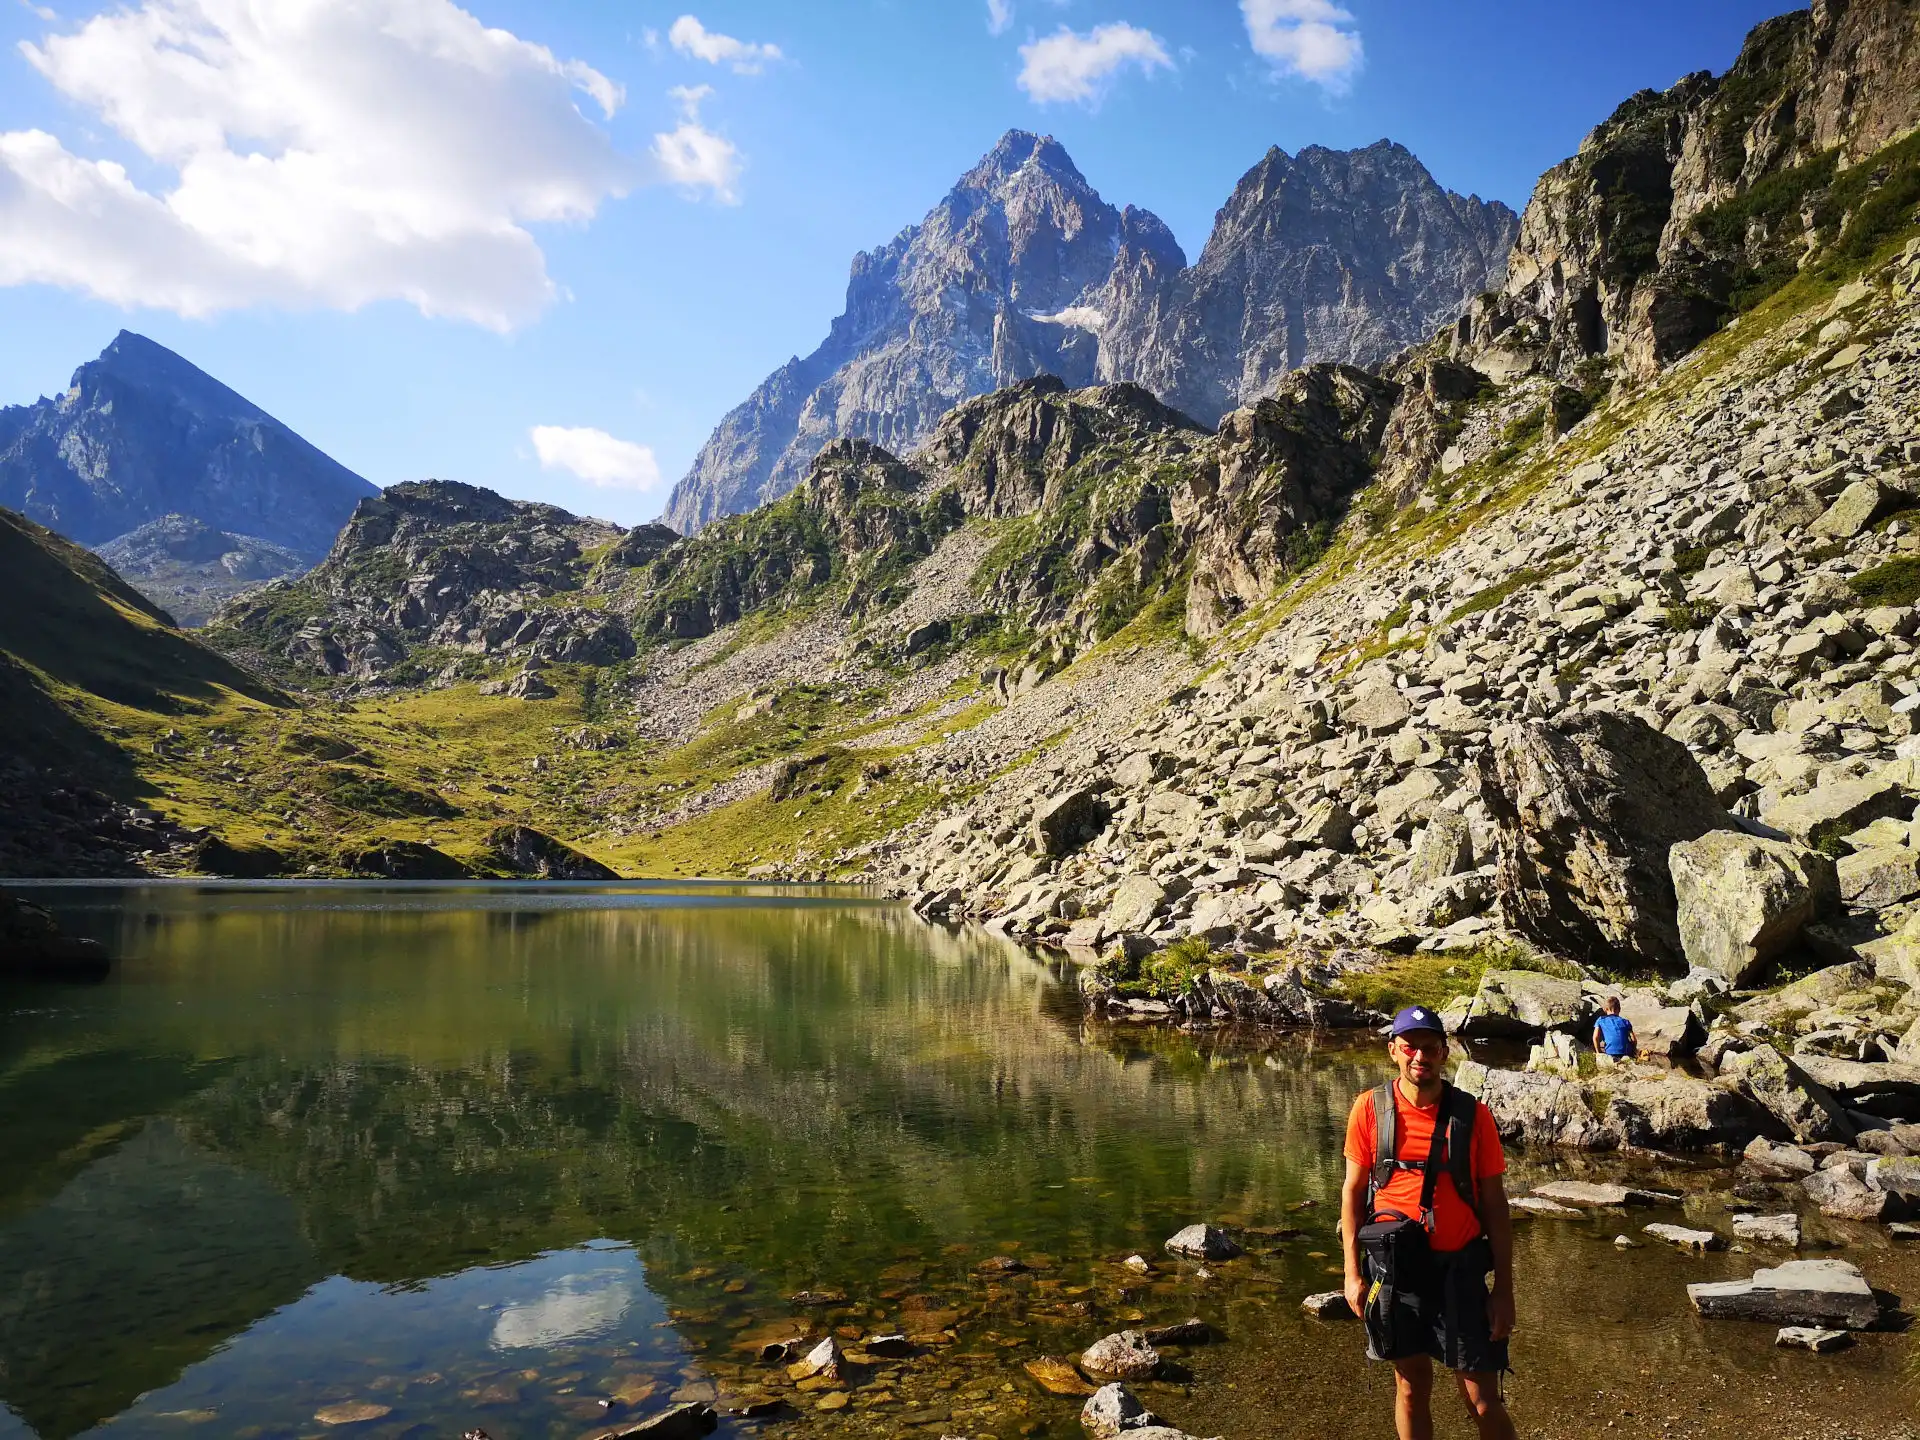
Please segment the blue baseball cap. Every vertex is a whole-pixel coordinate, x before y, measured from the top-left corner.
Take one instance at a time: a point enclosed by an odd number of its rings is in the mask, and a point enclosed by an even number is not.
[[[1403,1008],[1393,1018],[1390,1035],[1396,1037],[1410,1032],[1423,1030],[1436,1032],[1445,1035],[1445,1027],[1439,1015],[1428,1007],[1416,1005]]]

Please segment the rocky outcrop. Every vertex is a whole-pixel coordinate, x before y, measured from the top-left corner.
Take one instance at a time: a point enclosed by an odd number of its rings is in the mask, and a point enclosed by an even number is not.
[[[0,979],[23,979],[41,981],[92,981],[106,976],[112,959],[98,941],[66,934],[48,911],[14,896],[0,892]]]
[[[1445,192],[1406,149],[1385,141],[1356,152],[1272,150],[1236,187],[1198,264],[1190,269],[1167,227],[1146,211],[1112,208],[1090,187],[1055,140],[1013,130],[921,221],[882,249],[855,258],[844,312],[819,350],[784,365],[723,419],[671,496],[665,518],[685,533],[781,496],[801,483],[814,456],[835,438],[859,438],[902,454],[929,440],[944,413],[963,400],[1045,373],[1075,388],[1102,382],[1135,382],[1207,425],[1269,393],[1285,373],[1318,362],[1376,365],[1455,315],[1469,298],[1499,281],[1517,222],[1507,207]]]
[[[294,575],[311,567],[312,557],[258,537],[225,532],[190,516],[168,514],[97,548],[97,552],[127,581],[185,626],[203,625],[223,604],[273,579]]]
[[[1824,2],[1756,26],[1727,74],[1692,73],[1664,92],[1641,91],[1586,137],[1577,154],[1543,175],[1526,207],[1501,294],[1478,299],[1449,333],[1453,350],[1501,380],[1534,371],[1571,375],[1584,360],[1606,356],[1636,375],[1651,375],[1791,276],[1804,256],[1826,243],[1864,235],[1877,222],[1850,207],[1848,169],[1920,124],[1920,16],[1911,0]]]
[[[1668,856],[1674,845],[1732,825],[1700,767],[1684,746],[1634,717],[1595,711],[1585,715],[1508,727],[1496,732],[1481,762],[1483,792],[1500,828],[1499,882],[1503,906],[1513,927],[1555,952],[1637,969],[1686,969]]]
[[[31,406],[0,408],[0,502],[83,544],[100,546],[165,516],[186,516],[213,529],[287,548],[310,563],[326,550],[359,501],[375,493],[372,485],[326,456],[272,417],[172,352],[138,335],[123,330],[99,357],[76,370],[66,392]]]
[[[486,848],[493,858],[510,874],[551,880],[602,881],[621,878],[613,870],[544,833],[525,825],[507,825],[496,829],[486,838]]]

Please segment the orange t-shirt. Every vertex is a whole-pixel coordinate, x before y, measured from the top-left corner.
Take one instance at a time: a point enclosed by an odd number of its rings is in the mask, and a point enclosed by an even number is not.
[[[1480,1221],[1456,1189],[1449,1169],[1442,1169],[1436,1183],[1431,1244],[1436,1251],[1451,1251],[1463,1248],[1481,1233]],[[1429,1153],[1440,1106],[1416,1106],[1406,1099],[1397,1080],[1390,1085],[1396,1108],[1398,1137],[1397,1158],[1404,1162],[1423,1163]],[[1471,1174],[1476,1181],[1504,1173],[1506,1166],[1497,1128],[1486,1105],[1477,1101],[1470,1150]],[[1377,1130],[1371,1092],[1363,1092],[1356,1100],[1349,1115],[1344,1153],[1347,1159],[1370,1171],[1376,1159]],[[1374,1199],[1375,1209],[1392,1209],[1417,1219],[1424,1175],[1418,1169],[1397,1169]]]

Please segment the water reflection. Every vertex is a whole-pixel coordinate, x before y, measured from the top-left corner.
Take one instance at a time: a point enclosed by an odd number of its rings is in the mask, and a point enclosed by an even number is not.
[[[1196,1383],[1166,1386],[1149,1403],[1203,1433],[1331,1434],[1367,1379],[1352,1336],[1302,1319],[1297,1297],[1327,1286],[1341,1122],[1350,1097],[1377,1078],[1376,1050],[1290,1039],[1262,1045],[1082,1026],[1070,976],[992,938],[928,929],[897,909],[848,900],[621,887],[621,891],[355,887],[60,889],[46,897],[127,958],[103,987],[0,995],[0,1154],[0,1272],[0,1397],[41,1437],[68,1437],[110,1419],[120,1431],[309,1434],[329,1406],[377,1407],[352,1433],[574,1434],[688,1398],[786,1398],[810,1429],[855,1433],[1076,1434],[1075,1404],[1038,1391],[1019,1361],[1074,1350],[1105,1330],[1203,1315],[1233,1339],[1183,1358]],[[1792,1380],[1763,1341],[1700,1329],[1670,1300],[1683,1280],[1736,1272],[1739,1260],[1615,1254],[1603,1219],[1528,1234],[1522,1384],[1569,1421],[1606,1377],[1647,1371],[1642,1392],[1740,1374],[1727,1417],[1758,1440],[1769,1388]],[[758,1359],[766,1341],[830,1329],[914,1333],[922,1356],[866,1370],[839,1411]],[[1213,1281],[1157,1257],[1163,1236],[1199,1217],[1266,1229],[1254,1256]],[[1896,1339],[1824,1363],[1826,1380],[1867,1416],[1895,1406]],[[1020,1256],[1025,1272],[982,1273],[993,1255]],[[1146,1277],[1118,1264],[1134,1250],[1157,1258]],[[796,1291],[845,1299],[796,1307]]]

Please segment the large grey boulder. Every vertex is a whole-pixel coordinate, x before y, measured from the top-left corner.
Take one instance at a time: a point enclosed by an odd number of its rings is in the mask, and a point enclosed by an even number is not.
[[[1650,1067],[1622,1084],[1605,1074],[1592,1084],[1609,1089],[1603,1122],[1628,1146],[1661,1150],[1689,1152],[1725,1145],[1740,1146],[1759,1134],[1768,1124],[1768,1117],[1754,1102],[1729,1085],[1702,1080],[1678,1071],[1653,1071]]]
[[[1224,1232],[1209,1224],[1197,1223],[1185,1227],[1167,1240],[1165,1246],[1169,1253],[1189,1258],[1218,1261],[1237,1257],[1243,1253],[1242,1247]]]
[[[1531,971],[1506,970],[1485,972],[1477,992],[1458,1020],[1457,1033],[1466,1038],[1536,1038],[1546,1031],[1564,1031],[1577,1034],[1590,1027],[1599,1007],[1596,998],[1585,991],[1579,981]]]
[[[1705,1039],[1705,1028],[1696,1012],[1688,1006],[1667,1004],[1658,991],[1643,987],[1630,987],[1620,992],[1622,1015],[1633,1024],[1639,1055],[1647,1057],[1665,1058],[1693,1053]]]
[[[1144,931],[1152,927],[1154,921],[1166,905],[1169,897],[1164,887],[1150,876],[1132,874],[1123,878],[1115,888],[1107,907],[1106,918],[1107,927],[1111,932],[1123,933]]]
[[[1877,819],[1911,813],[1913,804],[1898,784],[1886,777],[1832,782],[1801,794],[1787,795],[1762,811],[1762,822],[1810,846],[1820,846],[1860,829]]]
[[[1689,1284],[1688,1298],[1703,1318],[1747,1319],[1777,1324],[1825,1325],[1845,1329],[1867,1329],[1879,1320],[1880,1305],[1859,1269],[1844,1260],[1793,1260],[1774,1268],[1757,1270],[1749,1280]]]
[[[1407,884],[1409,891],[1416,893],[1474,868],[1470,825],[1465,817],[1454,811],[1439,809],[1433,811],[1414,846],[1409,868]]]
[[[1794,1058],[1806,1075],[1833,1095],[1843,1106],[1883,1118],[1903,1120],[1920,1113],[1920,1067],[1902,1063],[1866,1062],[1800,1052]]]
[[[1503,908],[1512,927],[1553,951],[1626,968],[1654,967],[1679,972],[1686,968],[1668,852],[1676,845],[1732,825],[1703,770],[1684,745],[1631,716],[1595,711],[1543,722],[1505,726],[1495,731],[1479,762],[1483,795],[1499,826],[1499,880]]]
[[[1800,1180],[1817,1170],[1817,1161],[1811,1153],[1796,1146],[1779,1143],[1764,1137],[1756,1137],[1743,1149],[1742,1170],[1766,1179]]]
[[[1877,1221],[1903,1218],[1905,1208],[1898,1198],[1868,1185],[1862,1175],[1846,1165],[1820,1169],[1801,1181],[1801,1187],[1811,1201],[1826,1215],[1858,1221]]]
[[[1668,864],[1676,895],[1678,927],[1685,958],[1691,966],[1716,972],[1734,986],[1746,985],[1759,976],[1776,957],[1793,944],[1806,924],[1837,905],[1838,893],[1833,862],[1824,855],[1782,842],[1730,830],[1713,832],[1672,846]]]
[[[1749,1050],[1728,1056],[1722,1066],[1722,1073],[1734,1077],[1745,1092],[1787,1129],[1794,1139],[1804,1144],[1850,1140],[1856,1130],[1841,1104],[1797,1064],[1769,1044],[1758,1044]]]
[[[1485,1102],[1503,1140],[1531,1147],[1557,1147],[1587,1150],[1615,1149],[1617,1138],[1593,1113],[1586,1090],[1577,1082],[1546,1073],[1497,1069],[1470,1061],[1459,1065],[1454,1083]]]

